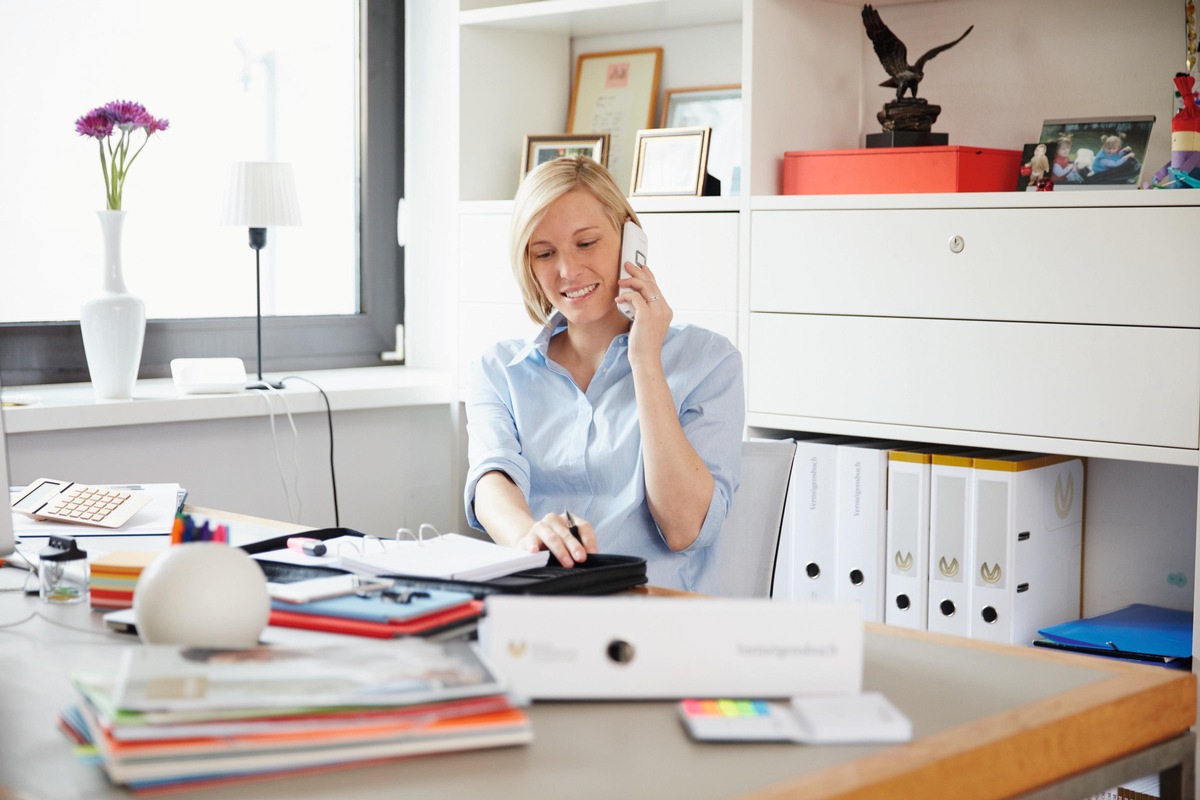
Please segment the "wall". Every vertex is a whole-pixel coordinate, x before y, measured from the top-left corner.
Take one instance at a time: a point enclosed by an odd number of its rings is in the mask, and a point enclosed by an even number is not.
[[[178,482],[188,490],[191,504],[321,527],[334,526],[327,420],[325,414],[295,414],[296,437],[285,414],[277,413],[273,438],[268,417],[245,418],[8,434],[11,481],[22,485],[42,476],[100,483]],[[447,405],[343,411],[334,413],[334,461],[341,524],[369,533],[391,534],[398,525],[413,528],[427,521],[444,531],[456,526],[450,463],[451,418]]]

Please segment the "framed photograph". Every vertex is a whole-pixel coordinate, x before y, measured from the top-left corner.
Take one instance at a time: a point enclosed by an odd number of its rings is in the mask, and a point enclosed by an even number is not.
[[[740,161],[742,138],[742,106],[740,85],[666,89],[660,123],[661,128],[692,127],[710,127],[711,131],[707,171],[721,181],[721,195],[737,195],[740,191]]]
[[[609,161],[608,166],[624,192],[628,193],[627,177],[631,170],[636,135],[639,130],[652,127],[662,63],[663,48],[640,49],[582,54],[578,57],[568,115],[567,131],[571,133],[591,131],[610,134]]]
[[[1021,161],[1018,170],[1016,186],[1017,191],[1042,191],[1047,190],[1047,183],[1052,183],[1049,158],[1055,149],[1055,143],[1051,142],[1028,143],[1023,146]]]
[[[610,135],[606,133],[600,134],[572,134],[526,135],[522,160],[521,177],[540,164],[565,156],[584,155],[607,167]]]
[[[1050,144],[1047,154],[1050,167],[1050,177],[1055,189],[1136,189],[1139,183],[1147,147],[1155,118],[1151,116],[1129,116],[1097,119],[1062,119],[1045,121],[1038,141]]]
[[[704,194],[710,132],[708,127],[688,127],[684,128],[663,128],[638,131],[636,136],[635,163],[631,178],[631,196],[666,195],[685,195],[698,196]]]

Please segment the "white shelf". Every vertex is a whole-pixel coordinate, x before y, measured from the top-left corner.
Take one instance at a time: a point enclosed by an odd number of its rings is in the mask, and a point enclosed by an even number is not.
[[[555,33],[576,37],[593,36],[740,21],[742,10],[741,0],[541,0],[537,2],[509,4],[460,11],[459,26],[501,28],[540,33]]]
[[[451,382],[448,373],[398,366],[271,374],[264,376],[273,381],[293,375],[306,380],[289,381],[279,393],[253,389],[231,394],[179,395],[171,379],[139,380],[135,387],[132,401],[96,401],[91,383],[6,387],[5,394],[35,398],[36,403],[4,408],[4,423],[8,434],[263,416],[271,410],[283,414],[285,407],[276,393],[286,398],[286,408],[293,413],[325,412],[324,399],[310,381],[323,389],[334,411],[425,405],[448,405],[451,401]]]
[[[751,210],[819,210],[1005,208],[1052,208],[1149,207],[1188,206],[1200,205],[1200,193],[1189,190],[1165,190],[1081,191],[940,193],[796,195],[765,195],[751,197],[750,204]]]

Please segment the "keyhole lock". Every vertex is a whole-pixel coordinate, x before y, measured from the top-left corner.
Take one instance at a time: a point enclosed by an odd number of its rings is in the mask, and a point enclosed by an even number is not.
[[[963,237],[959,235],[953,235],[949,241],[949,247],[950,251],[956,254],[961,253],[965,246],[965,241]]]

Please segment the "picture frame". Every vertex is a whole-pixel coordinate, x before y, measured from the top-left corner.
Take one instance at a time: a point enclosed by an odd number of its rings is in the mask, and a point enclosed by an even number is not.
[[[1124,116],[1093,119],[1082,118],[1045,120],[1038,141],[1053,144],[1048,153],[1051,169],[1051,180],[1054,190],[1103,189],[1136,189],[1139,184],[1155,116]]]
[[[706,127],[641,129],[636,133],[635,160],[630,179],[630,196],[699,196],[706,193],[708,152],[711,129]]]
[[[567,122],[567,133],[589,132],[607,133],[610,137],[608,168],[624,192],[629,190],[627,177],[630,173],[637,131],[652,127],[661,71],[663,51],[661,47],[645,48],[580,54],[577,60]]]
[[[742,130],[742,93],[740,84],[719,85],[666,89],[659,128],[691,127],[711,127],[707,171],[721,181],[721,195],[736,195],[740,193]]]
[[[586,155],[607,168],[610,139],[610,133],[580,133],[570,134],[525,135],[521,169],[522,178],[536,166],[559,157],[577,155]]]

